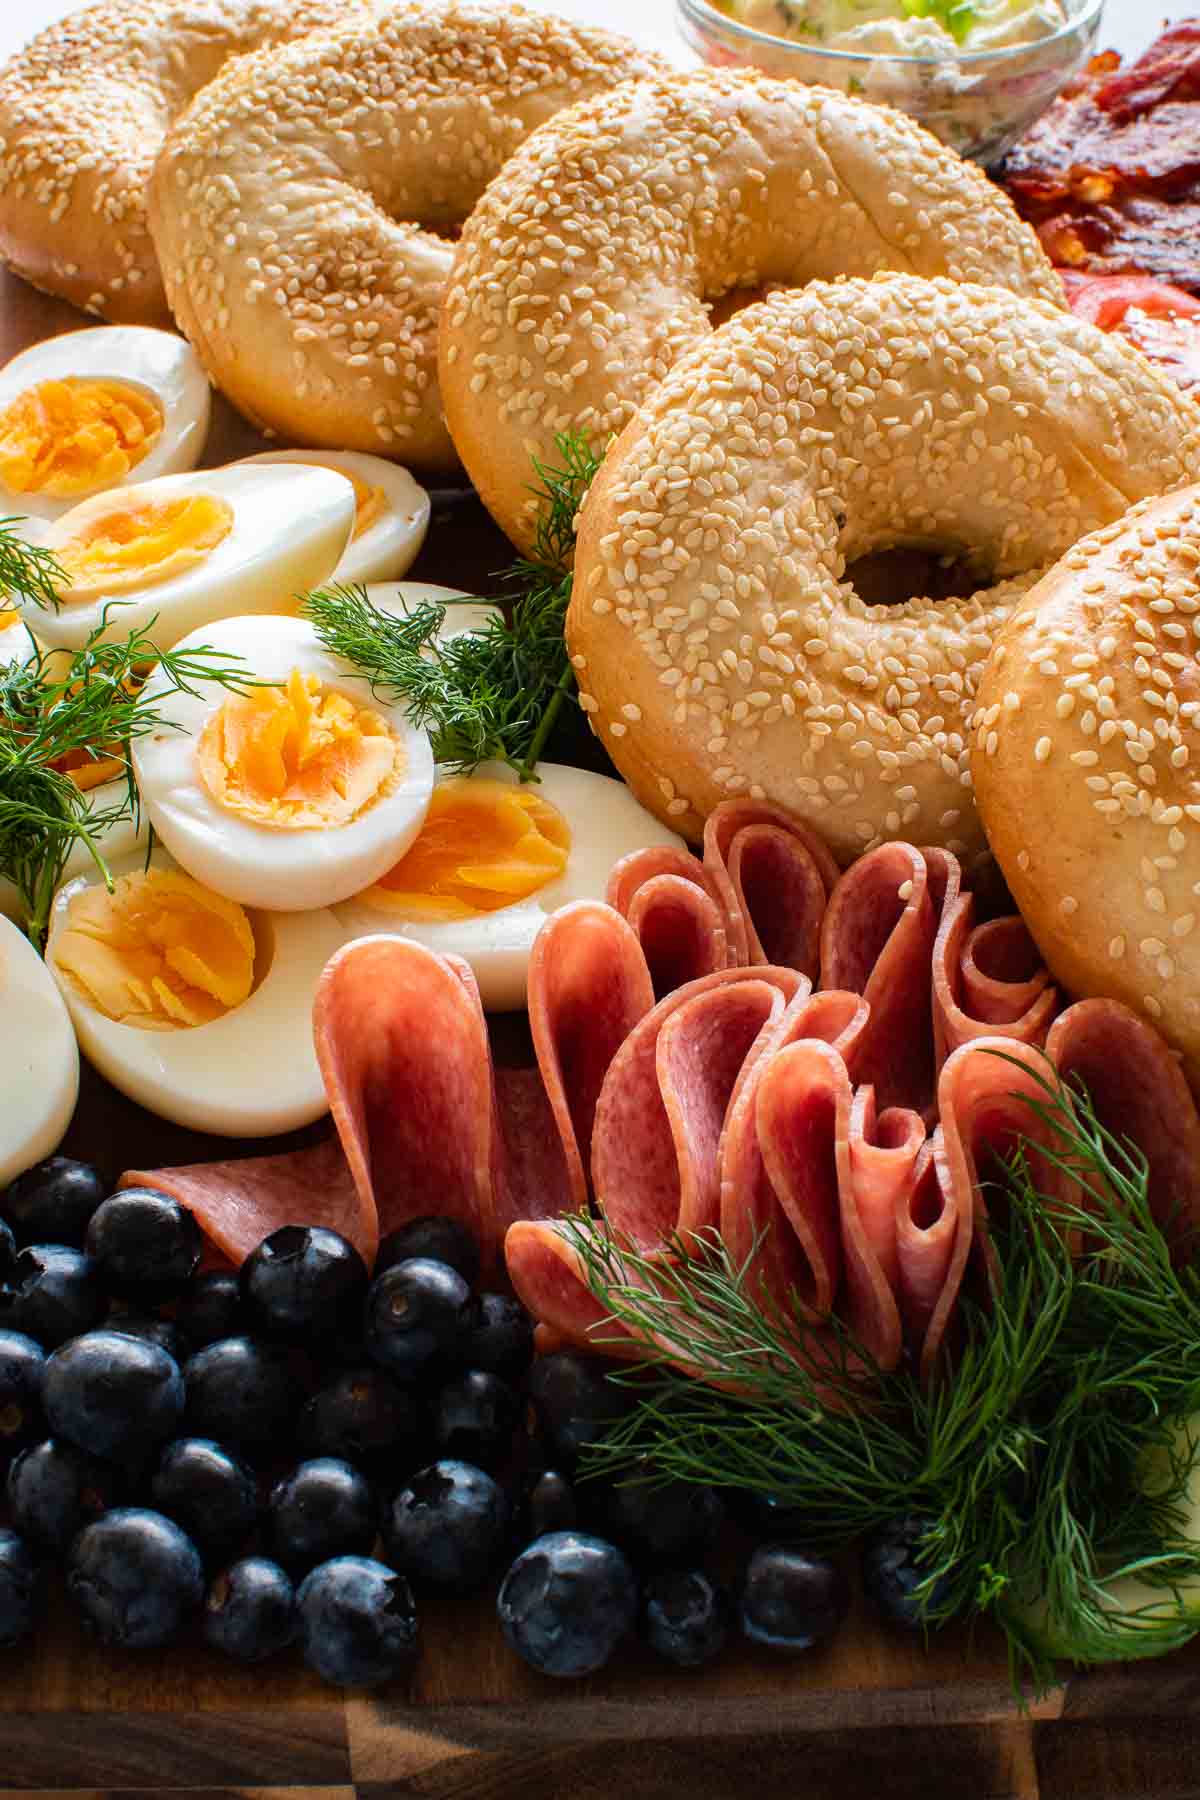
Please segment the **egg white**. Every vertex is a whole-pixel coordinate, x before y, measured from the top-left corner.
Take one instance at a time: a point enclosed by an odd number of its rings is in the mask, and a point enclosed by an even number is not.
[[[407,763],[397,786],[348,823],[323,829],[279,830],[241,818],[214,801],[201,781],[195,751],[205,723],[229,696],[215,682],[195,682],[192,693],[172,692],[154,675],[146,685],[147,702],[156,704],[165,724],[131,746],[135,776],[145,811],[166,848],[192,877],[243,905],[289,912],[332,905],[378,880],[405,852],[423,823],[435,774],[427,733],[412,724],[404,708],[375,697],[368,680],[347,663],[321,648],[313,626],[302,619],[251,617],[224,620],[196,639],[244,661],[249,675],[283,685],[294,667],[379,713],[403,744]]]
[[[24,934],[8,920],[0,917],[0,1096],[0,1188],[56,1149],[71,1120],[78,1094],[79,1056],[71,1020],[52,975]]]
[[[84,379],[120,382],[154,398],[162,414],[160,436],[147,455],[113,486],[126,486],[194,468],[203,451],[209,428],[211,396],[208,380],[192,346],[174,332],[139,326],[104,326],[60,334],[37,343],[13,358],[0,373],[0,415],[26,390],[48,380]],[[72,508],[80,499],[13,491],[0,479],[0,505],[5,513],[53,519]]]
[[[466,919],[433,921],[407,918],[393,909],[373,906],[363,893],[333,909],[349,938],[370,935],[402,935],[438,952],[456,954],[468,961],[476,975],[485,1009],[498,1011],[515,1010],[526,1005],[528,966],[533,943],[547,917],[569,902],[582,899],[603,900],[613,863],[635,850],[654,845],[680,846],[683,842],[644,809],[624,782],[589,771],[547,762],[537,764],[538,794],[561,811],[572,833],[567,865],[562,875],[525,898],[501,909]],[[517,785],[516,771],[504,764],[486,764],[477,771],[477,777]],[[452,771],[440,770],[440,779],[452,779]]]
[[[116,1088],[153,1113],[191,1129],[235,1137],[269,1136],[307,1124],[327,1111],[327,1101],[313,1045],[310,1012],[319,975],[346,936],[331,913],[322,909],[301,914],[254,913],[251,918],[261,957],[270,962],[258,986],[242,1004],[207,1024],[158,1032],[112,1021],[96,1009],[55,963],[55,948],[75,893],[101,879],[93,869],[64,884],[54,899],[46,961],[60,989],[80,1047],[91,1064]],[[115,862],[114,877],[144,868],[142,857]],[[169,869],[179,866],[162,850],[152,852],[150,867]]]
[[[226,536],[198,563],[179,574],[84,603],[64,604],[57,613],[25,601],[20,610],[32,629],[49,645],[77,649],[103,625],[102,641],[123,640],[131,629],[153,627],[154,642],[164,650],[205,626],[234,615],[292,613],[298,595],[328,580],[348,543],[355,517],[353,490],[344,478],[326,469],[277,464],[241,465],[165,477],[129,486],[124,492],[131,505],[140,498],[166,500],[193,493],[219,496],[232,508],[233,524]],[[111,494],[87,499],[45,529],[41,541],[52,550],[112,504]]]
[[[307,464],[342,470],[384,494],[383,512],[364,532],[349,543],[329,579],[347,585],[391,581],[403,575],[415,559],[426,537],[430,515],[430,494],[400,465],[361,451],[280,450],[264,452],[243,460],[248,463]]]

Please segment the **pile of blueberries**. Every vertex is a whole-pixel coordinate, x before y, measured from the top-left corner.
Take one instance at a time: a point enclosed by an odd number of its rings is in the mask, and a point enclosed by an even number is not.
[[[468,1593],[500,1580],[495,1604],[506,1641],[536,1670],[564,1677],[598,1670],[633,1628],[669,1662],[694,1667],[718,1655],[733,1628],[767,1647],[796,1651],[831,1637],[848,1611],[850,1589],[837,1565],[789,1541],[786,1511],[750,1494],[731,1497],[735,1523],[754,1541],[734,1599],[707,1568],[727,1510],[714,1489],[653,1480],[577,1481],[580,1451],[621,1417],[631,1397],[599,1361],[566,1350],[535,1358],[532,1320],[511,1296],[478,1290],[479,1249],[457,1223],[419,1218],[383,1240],[372,1276],[348,1241],[325,1227],[286,1226],[266,1237],[238,1272],[201,1272],[203,1241],[193,1217],[172,1198],[146,1187],[112,1193],[92,1166],[56,1156],[16,1179],[0,1209],[0,1469],[7,1467],[8,1528],[0,1530],[0,1645],[17,1643],[35,1628],[49,1563],[62,1565],[67,1591],[88,1626],[107,1644],[142,1649],[171,1643],[198,1614],[206,1641],[233,1658],[255,1663],[294,1642],[325,1681],[371,1687],[402,1673],[417,1645],[417,1597]],[[904,1524],[872,1550],[866,1566],[885,1608],[905,1620],[914,1579]]]

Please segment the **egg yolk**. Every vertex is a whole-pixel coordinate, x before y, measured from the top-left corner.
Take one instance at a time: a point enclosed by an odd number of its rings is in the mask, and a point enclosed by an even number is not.
[[[496,911],[525,898],[565,872],[570,846],[570,830],[561,813],[528,786],[515,787],[496,781],[459,779],[435,787],[422,829],[408,853],[363,896],[373,905],[414,918],[456,920]]]
[[[180,871],[152,869],[118,878],[111,894],[101,885],[87,886],[74,896],[53,946],[53,959],[94,1008],[113,1021],[154,1031],[209,1023],[248,998],[254,981],[255,942],[249,918],[241,906],[208,890]]]
[[[86,603],[103,595],[117,594],[175,577],[202,562],[233,528],[234,516],[231,507],[215,494],[191,493],[164,499],[114,501],[112,508],[90,518],[52,548],[69,581],[62,598],[69,603]]]
[[[70,377],[43,381],[21,393],[0,415],[0,478],[12,492],[47,494],[58,498],[80,497],[121,481],[151,451],[162,431],[162,412],[153,397],[119,381]]]
[[[324,689],[318,677],[293,669],[285,688],[263,687],[230,698],[207,720],[196,747],[199,775],[210,796],[223,808],[257,825],[286,830],[325,828],[350,822],[396,785],[405,763],[404,748],[379,714],[332,690]]]
[[[356,515],[350,542],[356,541],[377,523],[386,506],[386,496],[382,488],[372,486],[347,468],[323,463],[318,465],[340,475],[351,483],[355,495]]]

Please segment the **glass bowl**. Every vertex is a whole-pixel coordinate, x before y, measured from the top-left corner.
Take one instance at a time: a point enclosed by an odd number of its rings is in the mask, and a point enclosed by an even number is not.
[[[769,35],[729,17],[704,0],[677,0],[679,28],[691,48],[711,65],[752,68],[857,95],[906,112],[956,151],[985,165],[997,160],[1044,110],[1094,50],[1105,0],[1067,0],[1069,18],[1057,32],[1034,42],[944,57],[885,55],[839,50]]]

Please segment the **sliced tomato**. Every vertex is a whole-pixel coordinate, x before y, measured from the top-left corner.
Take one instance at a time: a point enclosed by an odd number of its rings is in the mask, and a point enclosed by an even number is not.
[[[1116,331],[1130,340],[1151,360],[1159,363],[1185,391],[1200,387],[1200,300],[1179,288],[1140,274],[1100,276],[1060,270],[1072,312],[1107,331]]]

